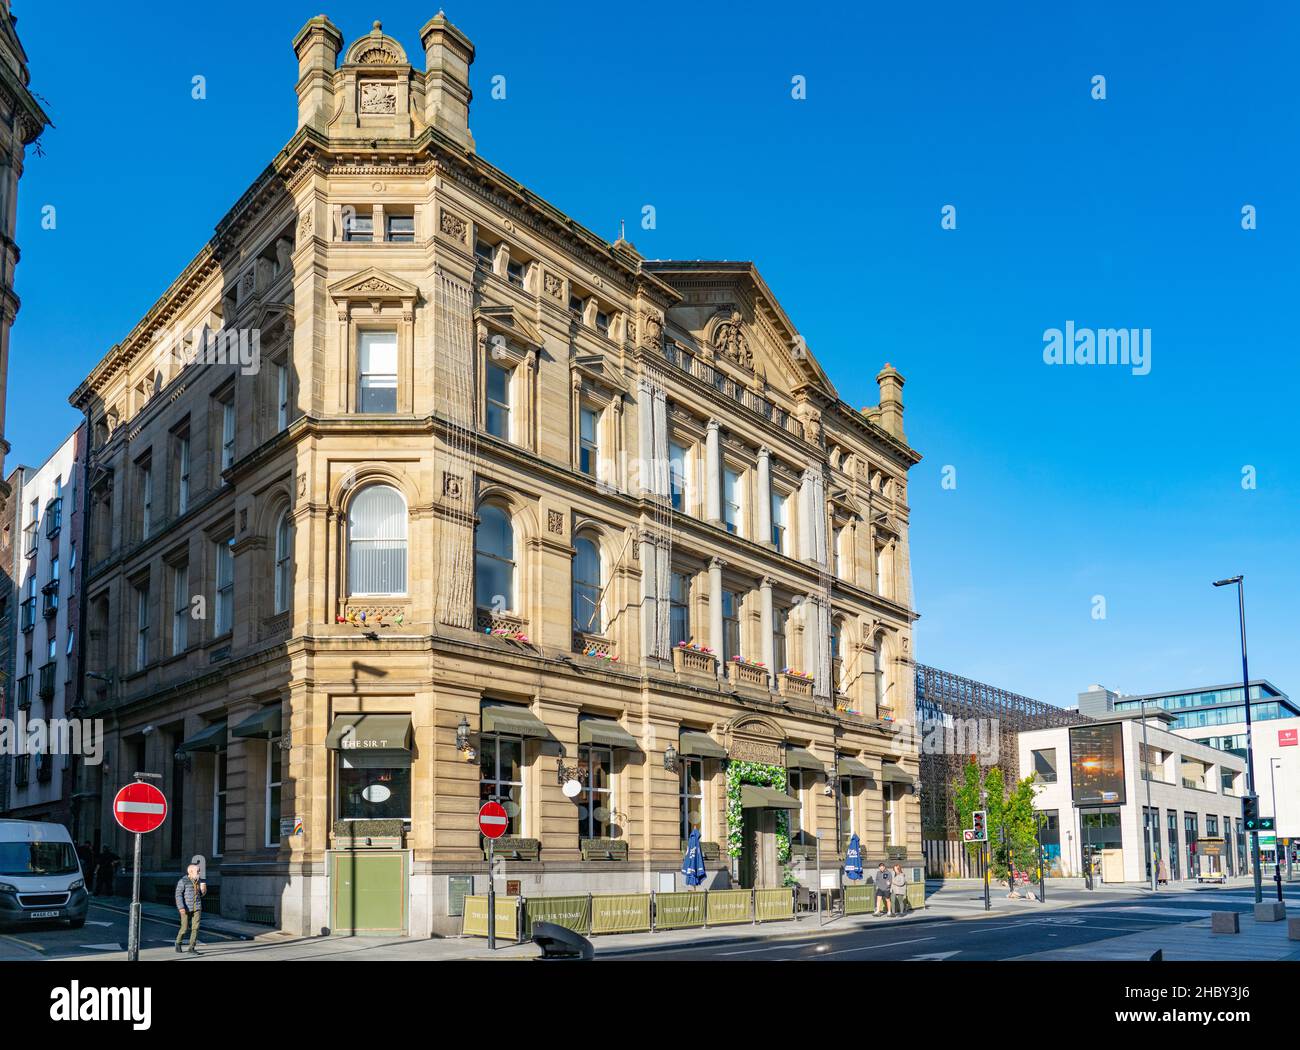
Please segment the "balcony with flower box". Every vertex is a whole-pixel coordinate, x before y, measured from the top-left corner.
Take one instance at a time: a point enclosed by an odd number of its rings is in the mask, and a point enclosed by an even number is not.
[[[572,648],[575,653],[594,659],[612,663],[618,662],[618,657],[614,651],[614,645],[612,640],[604,635],[574,629],[572,636]]]
[[[732,684],[738,686],[745,686],[766,690],[770,689],[770,677],[767,667],[762,662],[748,661],[738,656],[732,658],[727,664],[727,677]]]
[[[522,645],[531,646],[532,644],[528,635],[528,621],[511,613],[499,612],[490,609],[478,608],[476,612],[475,626],[479,633]]]
[[[713,650],[706,646],[683,642],[673,649],[673,662],[675,672],[679,674],[692,674],[716,678],[718,659]]]
[[[813,675],[791,668],[786,668],[777,674],[778,690],[781,696],[791,699],[813,700],[815,681]]]

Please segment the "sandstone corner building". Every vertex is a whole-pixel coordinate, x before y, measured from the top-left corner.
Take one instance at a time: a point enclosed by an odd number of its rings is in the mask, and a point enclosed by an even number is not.
[[[886,364],[878,371],[879,403],[857,411],[842,400],[751,263],[648,261],[627,240],[606,243],[482,159],[469,132],[471,41],[440,15],[422,28],[423,71],[380,26],[349,44],[325,16],[309,20],[297,37],[297,131],[163,296],[71,396],[87,418],[89,545],[84,596],[88,706],[111,727],[97,791],[102,831],[114,834],[106,803],[133,769],[160,771],[172,816],[147,842],[146,878],[166,887],[189,855],[203,853],[221,913],[303,934],[329,931],[459,933],[463,895],[486,888],[484,851],[474,818],[483,798],[502,799],[510,818],[498,892],[527,895],[645,892],[673,885],[689,831],[700,829],[713,885],[775,887],[797,876],[819,843],[830,867],[856,832],[867,864],[893,858],[921,866],[916,758],[899,749],[892,728],[913,718],[907,474],[919,458],[903,434],[902,376]],[[212,359],[213,334],[255,332],[261,354],[255,370]],[[170,332],[184,353],[158,354]]]

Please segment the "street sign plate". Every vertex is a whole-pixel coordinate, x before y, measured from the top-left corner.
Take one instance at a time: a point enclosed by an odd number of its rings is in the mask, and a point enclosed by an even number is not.
[[[168,807],[165,796],[159,789],[146,782],[135,782],[122,787],[114,797],[113,811],[115,819],[125,830],[135,833],[146,833],[154,831],[165,822]]]
[[[508,817],[504,808],[498,803],[490,801],[484,804],[479,811],[478,820],[479,829],[484,836],[490,839],[495,839],[504,835],[508,827]]]

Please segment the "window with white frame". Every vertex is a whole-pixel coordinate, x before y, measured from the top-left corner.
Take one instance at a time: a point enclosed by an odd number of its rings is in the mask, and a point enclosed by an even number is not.
[[[278,614],[288,610],[292,587],[293,523],[287,508],[281,513],[275,529],[274,612]]]
[[[878,709],[887,707],[887,688],[883,647],[883,638],[878,638],[873,655],[873,671],[875,698]]]
[[[173,591],[172,641],[171,651],[174,656],[188,649],[188,625],[190,618],[190,599],[188,563],[182,563],[172,567]]]
[[[785,553],[787,549],[788,509],[788,495],[773,487],[771,494],[771,522],[772,532],[771,541],[778,552]]]
[[[362,413],[389,414],[397,412],[398,364],[398,335],[396,331],[362,331],[358,338],[358,370],[359,374],[358,411]]]
[[[614,809],[614,761],[612,748],[593,745],[583,745],[579,748],[578,767],[585,775],[583,792],[577,796],[580,839],[618,837],[619,830],[613,819]]]
[[[680,512],[685,511],[686,501],[688,450],[681,444],[672,441],[669,446],[669,487],[672,510]]]
[[[670,621],[671,645],[675,647],[691,640],[690,595],[690,575],[682,572],[672,572],[670,584]]]
[[[855,832],[855,818],[853,802],[854,782],[852,777],[840,777],[839,782],[839,790],[837,794],[837,826],[841,851],[845,850],[851,837]]]
[[[584,404],[580,409],[579,468],[581,472],[593,478],[597,476],[600,452],[599,430],[600,424],[600,413],[598,409]]]
[[[234,572],[233,538],[215,543],[215,563],[216,595],[214,625],[214,635],[219,636],[232,630],[233,624]]]
[[[224,747],[214,755],[212,821],[212,857],[220,857],[224,855],[226,840],[226,813],[228,790],[228,751]]]
[[[723,475],[723,519],[727,532],[734,535],[740,534],[742,525],[742,485],[740,473],[736,470],[729,468],[724,468]]]
[[[885,783],[882,788],[884,844],[887,848],[898,844],[896,824],[897,802],[900,797],[902,789],[900,785],[893,783]]]
[[[740,602],[738,593],[725,589],[722,593],[723,649],[722,657],[724,662],[728,662],[741,654]]]
[[[782,607],[774,607],[772,616],[773,628],[773,670],[778,672],[789,670],[788,657],[787,634],[789,614],[789,609]]]
[[[142,510],[142,537],[147,538],[151,533],[153,513],[153,478],[150,459],[147,457],[138,462],[138,468],[140,472],[140,490]]]
[[[516,566],[514,532],[512,523],[506,509],[491,503],[481,506],[475,533],[475,599],[477,608],[501,612],[515,609],[515,572]]]
[[[188,509],[190,498],[190,439],[188,430],[177,436],[177,513],[182,514]]]
[[[277,432],[286,429],[289,421],[289,369],[286,362],[276,364],[277,416]]]
[[[407,510],[404,498],[395,487],[377,484],[364,487],[351,502],[348,521],[348,559],[349,593],[353,595],[402,595],[407,593]]]
[[[485,421],[487,433],[507,441],[511,439],[511,392],[512,370],[492,361],[487,362]]]
[[[149,653],[149,588],[148,581],[146,580],[136,585],[136,642],[135,665],[137,670],[142,669],[147,665]]]
[[[602,566],[599,542],[588,536],[580,536],[575,543],[575,555],[573,561],[573,630],[586,633],[601,634],[604,626],[601,608],[602,578]]]
[[[235,412],[234,395],[232,391],[228,399],[222,402],[222,429],[221,468],[223,472],[233,464],[235,452]]]
[[[523,811],[524,789],[523,780],[524,758],[524,742],[522,738],[503,734],[486,734],[480,738],[480,801],[497,800],[506,811],[508,823],[505,834],[518,837],[524,833]]]
[[[832,682],[836,692],[842,692],[845,687],[843,672],[843,620],[833,620],[830,639]]]
[[[832,570],[834,575],[838,578],[844,578],[846,564],[844,554],[844,539],[846,531],[841,525],[832,528],[831,547],[833,559]]]
[[[682,842],[688,841],[691,830],[701,829],[702,823],[704,792],[703,759],[696,757],[681,757],[680,762],[679,795],[680,829]]]
[[[283,777],[283,753],[280,736],[273,736],[267,740],[265,798],[264,845],[269,848],[278,847],[280,838],[279,825],[282,808],[281,801]]]
[[[361,211],[352,206],[346,206],[342,209],[343,227],[343,238],[345,242],[368,243],[373,242],[374,226],[374,217],[373,210]]]

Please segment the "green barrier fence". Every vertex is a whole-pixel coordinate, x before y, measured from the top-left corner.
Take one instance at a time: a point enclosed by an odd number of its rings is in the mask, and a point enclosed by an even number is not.
[[[699,927],[705,926],[707,891],[660,893],[655,895],[655,927],[660,930]]]
[[[843,891],[844,897],[844,915],[863,914],[873,911],[874,906],[874,886],[867,885],[865,886],[846,886]]]
[[[651,894],[616,894],[612,895],[596,895],[591,898],[591,934],[647,932],[651,930]]]
[[[751,890],[727,890],[707,892],[706,917],[706,925],[711,926],[748,922],[752,921],[753,917],[752,905],[753,895]]]
[[[760,922],[794,918],[794,893],[792,888],[780,888],[778,889],[759,889],[754,891],[756,919]]]
[[[590,931],[592,916],[591,897],[585,895],[527,898],[524,909],[524,938],[531,937],[534,922],[548,922],[585,935]]]
[[[488,897],[484,896],[465,896],[464,901],[463,926],[462,933],[466,936],[488,937]],[[497,896],[496,901],[496,921],[495,935],[500,940],[514,941],[518,939],[519,897]]]

